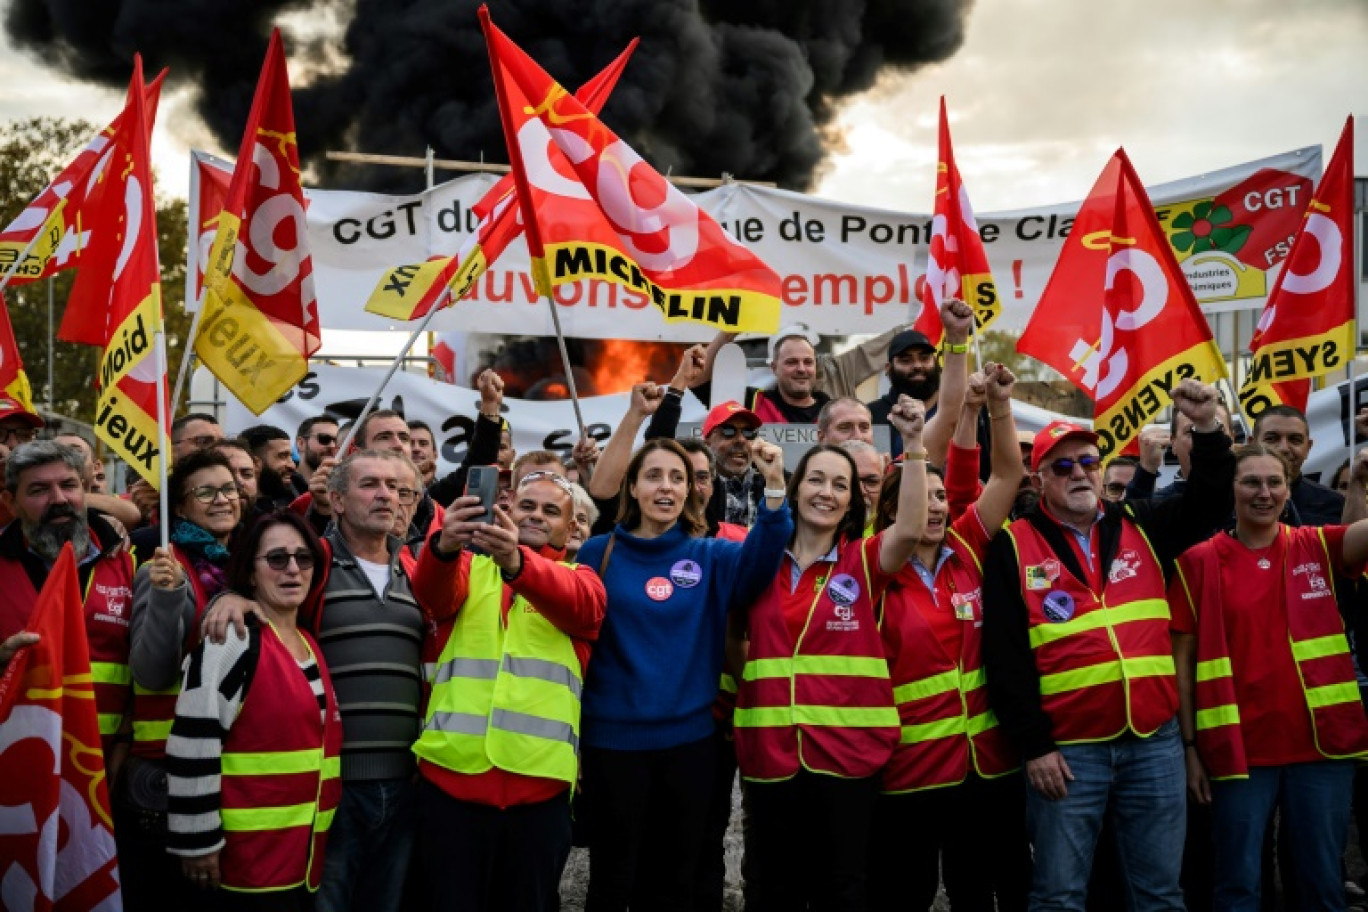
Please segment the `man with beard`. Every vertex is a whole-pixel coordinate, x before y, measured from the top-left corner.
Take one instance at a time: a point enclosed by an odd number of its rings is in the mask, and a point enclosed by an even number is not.
[[[278,427],[267,425],[258,425],[243,430],[240,435],[252,449],[253,454],[262,465],[258,483],[260,494],[269,498],[275,507],[287,507],[296,497],[292,485],[292,480],[296,467],[292,452],[292,445],[288,433]]]
[[[26,628],[46,578],[64,545],[71,542],[77,560],[100,732],[110,781],[114,780],[130,745],[124,723],[131,696],[131,676],[128,664],[134,564],[120,537],[99,512],[87,511],[81,473],[85,458],[75,450],[52,441],[35,441],[20,445],[7,457],[1,502],[16,518],[0,534],[0,623],[0,666],[6,664],[16,649],[36,641],[29,635],[15,635]]]
[[[291,477],[291,488],[296,497],[309,490],[309,481],[324,459],[336,456],[340,442],[337,421],[329,415],[309,417],[299,426],[295,442],[295,448],[299,454],[300,460],[296,470]]]

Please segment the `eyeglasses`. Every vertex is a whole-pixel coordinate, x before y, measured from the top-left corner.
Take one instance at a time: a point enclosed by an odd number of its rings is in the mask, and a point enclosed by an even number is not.
[[[331,446],[337,442],[337,436],[332,434],[320,433],[313,435],[313,439],[321,446],[326,447]]]
[[[316,562],[313,553],[305,548],[292,552],[282,548],[269,551],[257,558],[266,563],[270,569],[281,572],[287,569],[291,560],[293,560],[301,572],[310,571]]]
[[[189,490],[188,495],[203,504],[212,504],[220,494],[226,501],[232,502],[239,499],[242,494],[236,482],[219,487],[204,485]]]
[[[409,505],[413,503],[418,499],[419,493],[416,489],[401,487],[395,490],[396,499],[400,505]]]
[[[746,440],[754,440],[758,435],[758,428],[740,428],[735,425],[723,425],[715,429],[725,440],[732,440],[739,434]]]
[[[1119,498],[1126,492],[1126,485],[1119,482],[1112,482],[1104,485],[1104,490],[1107,495]]]
[[[184,443],[190,443],[197,449],[206,449],[222,438],[214,435],[199,435],[183,437],[178,440],[173,441],[173,445],[178,446]]]
[[[11,427],[9,428],[0,428],[0,442],[6,443],[12,439],[19,444],[27,443],[33,441],[36,435],[36,429],[29,427]]]
[[[549,481],[573,497],[574,493],[570,482],[560,474],[548,471],[534,471],[524,476],[519,484],[519,489],[535,481]]]
[[[1065,478],[1071,475],[1075,466],[1081,467],[1086,472],[1097,471],[1101,464],[1100,456],[1088,455],[1075,460],[1066,458],[1057,460],[1049,465],[1051,472],[1057,477]]]

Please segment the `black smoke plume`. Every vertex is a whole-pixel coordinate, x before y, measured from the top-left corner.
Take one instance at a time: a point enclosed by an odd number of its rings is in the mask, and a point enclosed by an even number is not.
[[[603,113],[605,121],[659,169],[684,174],[771,180],[791,189],[809,188],[824,158],[824,139],[842,97],[870,87],[883,68],[906,70],[948,57],[962,42],[967,0],[491,0],[492,19],[557,79],[573,90],[614,57],[634,35],[643,40]],[[81,79],[116,86],[126,83],[135,51],[141,51],[149,73],[169,65],[171,84],[194,85],[197,110],[227,150],[237,150],[272,23],[281,14],[329,16],[348,23],[342,36],[321,36],[307,26],[286,34],[289,56],[314,74],[294,90],[300,150],[329,184],[400,192],[422,186],[419,172],[327,165],[321,155],[328,148],[417,156],[430,144],[439,158],[507,160],[476,11],[479,0],[316,0],[233,2],[222,0],[11,0],[4,24],[12,42],[44,64]]]

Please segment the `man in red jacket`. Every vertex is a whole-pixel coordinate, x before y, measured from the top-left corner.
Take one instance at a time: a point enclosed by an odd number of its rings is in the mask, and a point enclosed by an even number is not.
[[[580,694],[590,651],[605,614],[606,594],[599,578],[591,569],[562,563],[574,502],[569,483],[553,473],[534,472],[524,477],[507,510],[496,507],[493,524],[471,521],[483,511],[477,497],[458,497],[420,557],[413,581],[415,594],[437,627],[441,647],[423,732],[414,748],[420,770],[419,842],[428,908],[442,912],[496,908],[540,912],[558,908],[558,884],[571,844],[569,792],[577,781]]]

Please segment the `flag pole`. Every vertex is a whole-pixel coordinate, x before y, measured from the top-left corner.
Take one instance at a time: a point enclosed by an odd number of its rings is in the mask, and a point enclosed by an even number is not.
[[[1353,212],[1350,224],[1350,240],[1351,248],[1354,252],[1354,270],[1352,286],[1353,305],[1352,344],[1351,355],[1348,367],[1348,391],[1350,430],[1349,458],[1352,464],[1355,452],[1354,447],[1359,443],[1354,425],[1354,421],[1358,411],[1358,399],[1356,387],[1356,363],[1360,346],[1360,322],[1361,289],[1363,269],[1363,252],[1358,236],[1366,210]]]
[[[338,450],[338,459],[345,457],[357,432],[366,418],[374,409],[384,390],[419,338],[426,330],[433,317],[445,306],[451,295],[451,287],[447,285],[419,324],[412,332],[399,353],[392,362],[381,382],[354,421],[345,438],[341,443]]]
[[[194,314],[184,345],[184,350],[170,404],[173,414],[178,407],[188,371],[188,367],[194,351],[194,345],[204,308],[202,294],[199,305]]]
[[[165,340],[165,323],[164,315],[159,317],[158,325],[154,335],[154,343],[157,361],[156,380],[157,412],[159,447],[169,439],[166,391],[167,358]],[[168,463],[170,454],[163,451],[159,460],[159,497],[161,548],[169,555],[169,526]]]
[[[549,305],[569,392],[580,433],[581,440],[588,437],[575,382],[574,376],[554,299],[551,294],[543,297]]]

